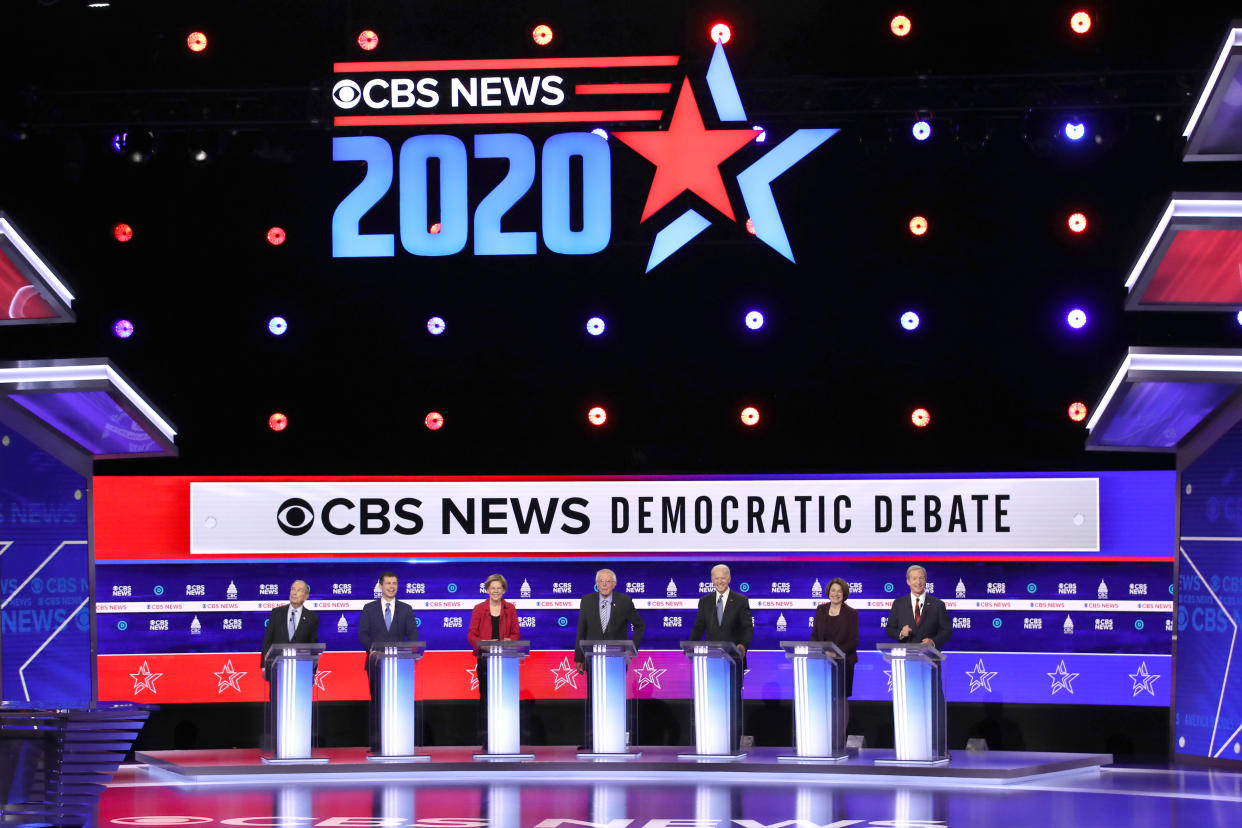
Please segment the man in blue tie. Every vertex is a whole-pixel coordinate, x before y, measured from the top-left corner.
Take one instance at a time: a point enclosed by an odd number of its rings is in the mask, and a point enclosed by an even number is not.
[[[318,618],[316,614],[304,605],[309,595],[309,587],[305,581],[295,580],[291,586],[289,604],[278,606],[272,609],[266,627],[261,652],[265,662],[268,650],[273,644],[288,643],[317,643]],[[271,680],[265,663],[264,671],[264,680]]]
[[[730,590],[731,574],[728,566],[720,564],[711,569],[711,578],[714,589],[700,599],[690,640],[729,641],[736,645],[741,657],[734,665],[734,700],[733,709],[735,724],[733,749],[738,750],[743,728],[742,701],[742,686],[746,663],[745,654],[753,639],[754,625],[747,597]]]
[[[364,652],[364,666],[368,674],[371,699],[371,745],[373,750],[378,750],[378,711],[379,691],[377,684],[379,670],[372,670],[371,659],[367,656],[373,644],[391,642],[418,641],[419,634],[414,610],[407,604],[395,599],[399,582],[398,576],[392,572],[384,572],[379,579],[381,597],[365,605],[362,611],[358,629],[358,636]],[[412,706],[415,700],[411,698],[409,702]]]

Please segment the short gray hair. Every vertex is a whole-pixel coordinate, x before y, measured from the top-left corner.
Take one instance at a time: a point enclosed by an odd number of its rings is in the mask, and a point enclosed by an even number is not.
[[[601,575],[606,574],[612,577],[614,583],[617,579],[616,574],[611,570],[607,568],[598,570],[595,576],[596,581],[598,581]]]
[[[713,566],[710,573],[714,574],[716,570],[720,569],[724,570],[726,574],[731,574],[730,570],[728,566],[724,564],[718,564]]]
[[[906,576],[908,580],[913,571],[917,570],[922,572],[926,578],[927,571],[922,565],[915,564],[908,567],[906,572]]]

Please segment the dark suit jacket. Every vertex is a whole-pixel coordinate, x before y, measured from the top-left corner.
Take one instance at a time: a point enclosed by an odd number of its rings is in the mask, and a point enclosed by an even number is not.
[[[369,652],[373,643],[412,641],[420,640],[414,611],[409,605],[399,600],[394,601],[394,614],[391,627],[386,629],[383,616],[382,600],[375,600],[365,605],[361,614],[358,630],[359,640],[365,652]],[[369,673],[370,659],[366,658],[363,663]]]
[[[298,626],[291,640],[288,631],[288,614],[290,605],[286,604],[272,609],[265,631],[260,655],[265,661],[269,649],[273,644],[288,643],[317,643],[318,616],[303,603],[298,620]],[[270,679],[265,665],[264,670],[264,680]]]
[[[915,627],[913,610],[909,593],[895,600],[888,616],[885,635],[894,640],[905,643],[920,643],[925,637],[933,640],[937,649],[942,648],[952,635],[952,627],[943,601],[925,592],[923,597],[924,603],[919,624]],[[900,629],[907,624],[913,628],[910,636],[903,639],[899,637]]]
[[[582,640],[617,640],[630,638],[630,626],[633,625],[633,639],[636,650],[640,645],[645,629],[645,625],[629,596],[615,591],[612,594],[612,606],[607,630],[601,628],[599,607],[601,599],[598,593],[587,594],[581,599],[575,647],[575,660],[580,663],[585,663],[585,658],[580,646]]]
[[[717,623],[716,612],[717,591],[713,590],[700,598],[695,622],[689,640],[713,640],[730,641],[744,646],[749,650],[754,634],[754,626],[747,597],[738,592],[730,589],[721,622]],[[746,661],[743,657],[743,668]]]
[[[857,610],[843,603],[836,624],[832,624],[832,634],[829,630],[830,620],[830,603],[826,602],[816,608],[810,641],[830,641],[835,644],[846,654],[844,678],[846,697],[852,695],[852,683],[854,667],[858,660],[857,650],[859,641],[859,615]]]
[[[491,619],[489,607],[489,600],[485,599],[473,608],[469,627],[467,633],[468,640],[472,648],[476,647],[480,640],[488,640],[492,639],[491,628]],[[502,606],[500,618],[500,639],[521,640],[521,634],[515,605],[502,599]]]

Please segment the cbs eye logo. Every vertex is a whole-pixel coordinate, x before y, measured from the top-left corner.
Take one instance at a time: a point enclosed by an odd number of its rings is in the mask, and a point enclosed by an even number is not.
[[[277,520],[281,530],[290,535],[297,536],[303,535],[311,529],[314,523],[314,513],[312,507],[306,500],[299,498],[289,498],[278,507]]]
[[[358,104],[362,96],[361,89],[357,83],[348,79],[342,79],[335,84],[332,91],[332,98],[338,106],[344,109],[351,109]]]

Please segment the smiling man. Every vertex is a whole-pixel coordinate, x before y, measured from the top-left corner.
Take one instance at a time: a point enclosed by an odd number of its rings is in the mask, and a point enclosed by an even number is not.
[[[952,626],[943,601],[926,592],[927,573],[923,567],[916,564],[907,568],[907,581],[911,594],[895,599],[886,622],[886,636],[901,643],[919,643],[932,645],[940,650],[952,635]]]

